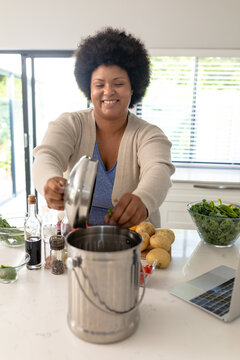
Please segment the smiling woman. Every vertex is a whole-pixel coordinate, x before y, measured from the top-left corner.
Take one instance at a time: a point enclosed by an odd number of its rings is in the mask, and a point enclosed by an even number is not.
[[[88,99],[92,101],[93,108],[86,110],[62,114],[57,120],[50,123],[41,145],[34,149],[35,159],[33,169],[34,182],[37,189],[45,198],[49,207],[59,210],[64,210],[62,189],[59,185],[60,181],[66,183],[69,173],[81,156],[88,155],[98,159],[99,163],[89,220],[90,225],[103,224],[116,224],[124,228],[133,226],[148,218],[156,226],[160,226],[160,220],[159,207],[163,201],[171,184],[170,177],[174,170],[171,160],[170,148],[171,144],[161,129],[139,118],[129,111],[143,96],[149,83],[150,73],[150,63],[146,49],[140,40],[125,32],[117,29],[107,28],[94,35],[82,40],[75,54],[76,58],[74,74],[78,85]],[[112,217],[108,214],[107,209],[113,209]]]

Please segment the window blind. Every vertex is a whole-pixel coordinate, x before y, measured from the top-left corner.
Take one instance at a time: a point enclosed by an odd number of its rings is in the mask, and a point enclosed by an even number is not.
[[[239,144],[240,124],[240,58],[212,57],[187,57],[160,56],[151,58],[151,82],[141,103],[137,105],[137,115],[161,128],[172,142],[172,160],[175,162],[197,164],[209,164],[213,166],[224,165],[240,165],[240,148]]]

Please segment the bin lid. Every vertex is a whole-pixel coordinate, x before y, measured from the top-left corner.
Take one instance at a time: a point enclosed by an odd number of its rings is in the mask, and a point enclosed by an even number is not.
[[[91,156],[84,155],[75,165],[71,171],[65,188],[64,195],[64,201],[65,211],[70,225],[74,228],[82,227],[83,228],[87,227],[89,211],[92,203],[92,199],[95,185],[97,172],[98,160],[90,157]]]

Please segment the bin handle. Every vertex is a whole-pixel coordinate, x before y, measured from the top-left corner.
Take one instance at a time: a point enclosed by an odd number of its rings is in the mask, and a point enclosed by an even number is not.
[[[99,310],[105,313],[110,314],[116,314],[120,315],[128,313],[134,310],[142,301],[145,293],[146,285],[146,279],[143,265],[142,264],[140,260],[140,265],[142,270],[143,276],[143,286],[142,293],[139,300],[138,300],[136,304],[129,309],[124,311],[120,311],[113,309],[112,309],[101,299],[99,295],[94,289],[88,277],[85,273],[81,265],[82,263],[82,258],[80,257],[76,257],[73,259],[69,257],[68,256],[66,263],[68,269],[73,271],[75,275],[76,279],[81,290],[88,301],[95,307]],[[83,288],[77,273],[75,269],[75,267],[79,267],[81,269],[83,276],[87,281],[88,282],[94,296],[98,298],[99,302],[106,308],[104,309],[99,306],[91,299],[89,297]]]

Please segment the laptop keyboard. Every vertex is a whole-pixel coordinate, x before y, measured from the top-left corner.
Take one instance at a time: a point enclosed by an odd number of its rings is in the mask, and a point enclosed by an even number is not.
[[[207,310],[221,317],[222,316],[229,312],[233,286],[234,282],[234,278],[232,278],[224,283],[190,300],[190,302],[191,302]]]

